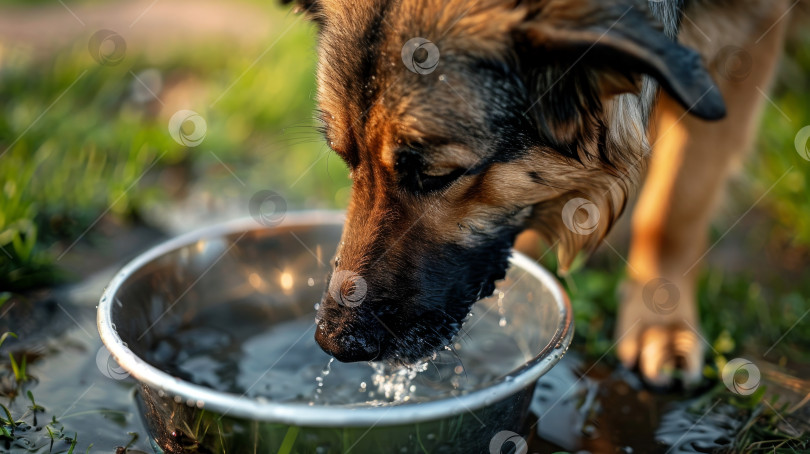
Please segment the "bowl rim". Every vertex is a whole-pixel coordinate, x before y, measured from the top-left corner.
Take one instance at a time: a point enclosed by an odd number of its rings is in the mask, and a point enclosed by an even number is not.
[[[174,397],[175,402],[212,411],[224,416],[307,427],[359,427],[401,425],[439,419],[476,410],[502,400],[530,386],[557,363],[568,349],[573,336],[572,311],[568,296],[554,276],[525,255],[513,250],[510,262],[520,267],[540,281],[552,295],[563,320],[549,341],[537,355],[490,386],[459,395],[423,402],[377,407],[315,406],[300,403],[285,403],[265,401],[216,390],[179,379],[157,368],[138,356],[127,347],[113,327],[112,316],[117,293],[129,277],[157,258],[203,239],[233,235],[240,232],[272,228],[326,225],[343,225],[346,214],[342,211],[302,211],[288,213],[280,223],[271,227],[264,226],[252,218],[242,218],[201,228],[175,237],[150,248],[126,264],[115,276],[105,290],[98,305],[97,320],[98,330],[103,343],[120,366],[142,385]]]

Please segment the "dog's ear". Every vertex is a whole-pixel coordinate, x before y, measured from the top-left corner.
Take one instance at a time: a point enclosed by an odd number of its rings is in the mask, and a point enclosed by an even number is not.
[[[654,77],[665,90],[694,116],[709,120],[719,119],[725,116],[725,107],[721,94],[704,66],[698,53],[679,44],[665,35],[657,21],[652,17],[646,1],[622,0],[534,0],[523,3],[528,11],[527,17],[513,32],[520,59],[535,67],[549,65],[557,70],[547,71],[546,79],[558,79],[541,81],[553,95],[556,91],[547,84],[570,84],[572,78],[579,83],[587,81],[598,96],[605,97],[637,88],[638,75],[645,74]]]

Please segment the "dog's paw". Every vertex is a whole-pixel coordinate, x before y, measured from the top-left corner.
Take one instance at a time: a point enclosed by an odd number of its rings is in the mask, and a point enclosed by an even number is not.
[[[632,369],[637,367],[643,379],[651,386],[668,389],[679,379],[685,387],[693,387],[701,382],[704,356],[704,342],[700,333],[696,307],[691,289],[683,289],[671,281],[663,279],[655,279],[646,283],[627,282],[623,289],[616,332],[617,346],[617,355],[626,368]]]

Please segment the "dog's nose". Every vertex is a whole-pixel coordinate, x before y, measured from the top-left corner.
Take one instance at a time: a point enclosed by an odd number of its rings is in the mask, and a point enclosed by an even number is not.
[[[320,321],[316,328],[315,339],[321,348],[328,354],[342,362],[372,361],[379,358],[382,340],[379,336],[368,333],[352,332],[351,328],[344,325],[342,326]]]

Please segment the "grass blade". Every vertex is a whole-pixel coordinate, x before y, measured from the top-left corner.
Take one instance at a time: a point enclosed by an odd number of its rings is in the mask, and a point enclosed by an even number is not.
[[[278,451],[277,454],[290,454],[295,444],[300,428],[296,426],[292,426],[287,430],[286,434]]]

